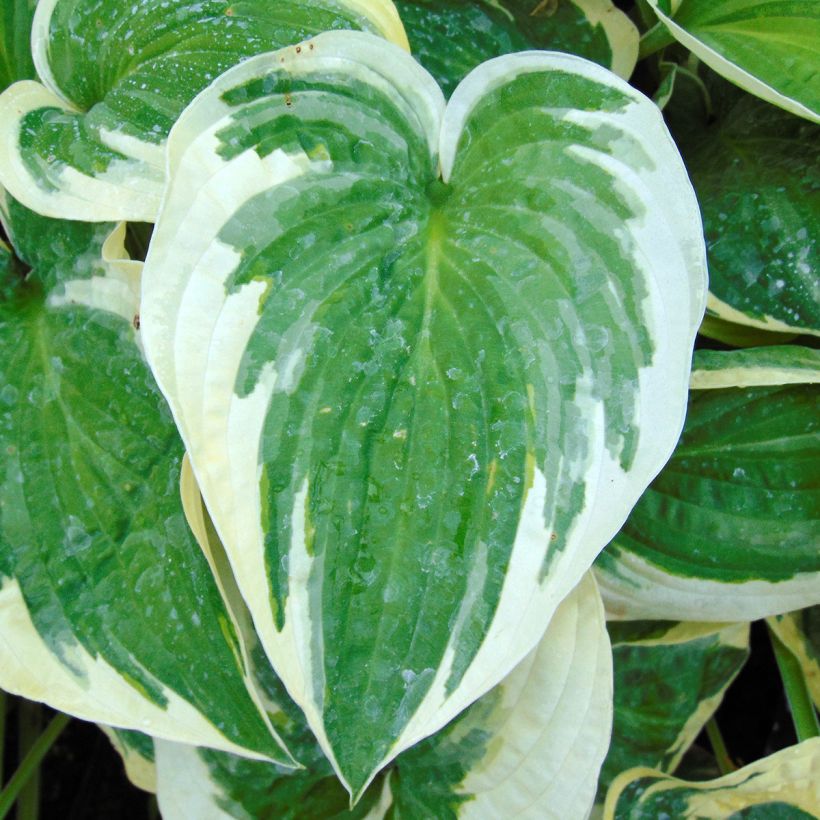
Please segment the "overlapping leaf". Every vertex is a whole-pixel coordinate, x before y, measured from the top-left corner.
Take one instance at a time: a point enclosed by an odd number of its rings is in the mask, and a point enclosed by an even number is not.
[[[183,0],[172,3],[161,0],[146,0],[135,4],[121,0],[41,0],[34,17],[32,44],[35,64],[44,84],[23,81],[0,96],[0,181],[16,198],[42,214],[69,219],[154,221],[165,184],[164,146],[169,130],[186,105],[220,73],[248,56],[283,46],[328,29],[353,28],[376,32],[405,44],[400,20],[390,0],[208,0]]]
[[[262,656],[248,659],[258,677],[271,717],[305,770],[295,772],[230,755],[172,743],[159,743],[160,801],[164,817],[253,818],[268,816],[326,819],[330,817],[383,817],[388,808],[405,816],[484,817],[503,810],[508,817],[584,818],[593,798],[593,785],[609,740],[611,721],[612,680],[610,648],[604,625],[602,603],[590,574],[561,605],[539,646],[502,683],[433,738],[404,753],[389,770],[380,774],[354,808],[349,810],[349,797],[308,729],[298,708],[290,701]],[[243,635],[250,625],[217,538],[186,462],[183,468],[183,498],[188,519],[212,565]],[[244,643],[252,647],[252,635]]]
[[[815,817],[820,800],[820,738],[816,738],[785,749],[751,764],[729,775],[708,782],[686,782],[646,768],[637,768],[623,774],[612,785],[605,804],[604,820],[641,820],[663,817],[691,817],[706,820],[722,820],[729,817],[768,820],[779,818],[786,820],[810,820]]]
[[[785,346],[724,353],[697,353],[692,379],[693,385],[685,431],[672,458],[635,507],[623,529],[595,562],[610,618],[675,618],[725,620],[751,620],[817,603],[820,577],[820,481],[816,467],[820,451],[820,421],[817,414],[820,372],[820,352],[806,348]]]
[[[35,267],[25,282],[15,269],[0,308],[0,571],[0,687],[87,719],[286,762],[291,760],[275,736],[242,666],[237,639],[207,565],[186,525],[177,491],[182,447],[163,400],[140,353],[132,320],[137,313],[138,269],[124,258],[122,225],[111,234],[112,225],[75,225],[33,217],[41,228],[38,244],[20,244],[26,261]],[[24,236],[25,213],[13,207],[12,236]]]
[[[539,49],[567,52],[593,60],[627,79],[633,71],[638,55],[638,32],[627,16],[607,0],[572,0],[560,3],[553,0],[466,0],[398,0],[397,5],[414,55],[436,79],[448,97],[460,80],[483,61],[512,52]]]
[[[749,625],[638,621],[634,622],[610,622],[608,626],[613,652],[615,701],[612,741],[600,776],[599,793],[602,802],[606,787],[623,771],[638,766],[649,766],[671,774],[719,705],[727,688],[739,671],[749,654]]]
[[[768,102],[816,122],[820,121],[820,69],[817,58],[817,43],[820,39],[820,6],[812,0],[666,0],[647,0],[674,37],[712,68],[735,84]]]
[[[710,125],[697,126],[697,117],[685,117],[682,129],[675,131],[702,207],[710,273],[709,313],[719,318],[767,330],[820,335],[820,254],[815,226],[820,225],[820,127],[735,90],[728,91],[722,81],[710,83],[715,111]]]
[[[310,770],[292,773],[232,756],[169,743],[158,744],[159,802],[166,820],[180,820],[191,816],[215,818],[301,817],[318,819],[392,816],[449,818],[526,817],[570,819],[585,817],[592,803],[595,778],[608,743],[611,720],[611,661],[600,599],[590,576],[560,606],[539,646],[506,679],[435,736],[402,754],[370,787],[358,806],[348,810],[348,796],[321,755],[298,746],[300,759],[311,762]]]
[[[356,795],[382,765],[441,726],[502,678],[537,643],[558,603],[577,582],[673,447],[680,429],[692,338],[704,305],[703,249],[693,192],[655,106],[606,70],[569,55],[528,53],[488,62],[465,80],[447,106],[432,78],[402,51],[370,35],[331,32],[302,45],[248,61],[220,78],[180,119],[169,143],[172,181],[145,267],[143,317],[145,347],[182,431],[207,503],[267,652],[338,771]]]

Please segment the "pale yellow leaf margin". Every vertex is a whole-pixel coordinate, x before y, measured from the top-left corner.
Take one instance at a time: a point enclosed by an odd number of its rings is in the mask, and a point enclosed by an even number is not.
[[[644,767],[627,770],[614,780],[607,794],[603,812],[604,820],[642,816],[640,806],[650,798],[680,789],[690,790],[695,793],[687,797],[686,808],[679,818],[696,818],[700,820],[722,820],[747,807],[772,802],[784,802],[816,817],[820,806],[820,738],[813,738],[762,759],[726,776],[706,782],[690,782],[666,775],[659,771]],[[646,788],[636,803],[626,807],[627,812],[618,812],[618,801],[625,789],[634,781],[643,778],[655,778],[656,782]]]
[[[640,34],[637,28],[626,14],[618,8],[609,0],[573,0],[574,5],[581,9],[592,26],[600,25],[603,29],[612,52],[611,71],[626,80],[630,78],[635,68],[638,59]]]

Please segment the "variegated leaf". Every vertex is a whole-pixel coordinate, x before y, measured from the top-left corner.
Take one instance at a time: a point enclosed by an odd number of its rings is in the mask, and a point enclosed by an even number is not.
[[[673,127],[702,207],[710,273],[710,296],[707,306],[707,315],[767,331],[820,334],[820,253],[816,227],[820,222],[820,126],[800,119],[729,86],[713,75],[707,77],[715,111],[697,128],[688,116],[680,132]]]
[[[696,353],[695,364],[690,379],[691,390],[707,390],[820,383],[820,354],[814,349],[797,345],[781,345],[770,347],[733,351],[729,354],[720,351],[700,350]]]
[[[625,770],[638,766],[654,767],[665,773],[672,773],[707,721],[719,706],[727,689],[749,655],[749,624],[722,624],[639,621],[635,622],[610,622],[608,626],[613,652],[614,676],[614,720],[612,740],[600,777],[599,794],[602,801],[606,789],[615,777]]]
[[[560,606],[539,646],[504,680],[439,733],[402,754],[388,771],[373,783],[357,806],[348,811],[348,795],[318,756],[307,771],[290,772],[228,755],[165,742],[158,743],[159,802],[166,820],[239,818],[249,820],[265,816],[311,818],[399,817],[460,818],[530,818],[564,820],[585,819],[592,802],[596,775],[607,747],[611,722],[612,668],[600,597],[590,575]]]
[[[820,70],[817,57],[817,44],[820,39],[820,4],[813,0],[677,0],[647,0],[674,37],[713,69],[736,85],[768,102],[816,122],[820,122]]]
[[[637,768],[624,773],[615,780],[608,794],[603,815],[604,820],[643,820],[666,817],[705,820],[747,819],[756,820],[809,820],[816,818],[820,799],[820,738],[814,738],[766,757],[726,776],[708,782],[687,782],[648,768]]]
[[[16,271],[0,307],[0,613],[0,687],[89,720],[288,763],[292,760],[277,738],[247,678],[234,632],[208,567],[186,525],[179,498],[178,483],[182,447],[167,408],[140,353],[132,320],[138,309],[138,266],[127,260],[123,246],[124,226],[73,224],[41,219],[39,243],[23,244],[25,260],[35,268],[24,282]],[[12,236],[22,236],[26,213],[13,210]]]
[[[30,31],[36,0],[0,0],[0,91],[4,90],[15,81],[34,78],[34,68],[30,47]]]
[[[596,61],[628,80],[634,68],[638,54],[638,31],[627,16],[607,0],[482,0],[397,0],[396,4],[407,32],[413,54],[437,80],[445,94],[449,96],[461,80],[483,61],[512,52],[538,48],[570,53]]]
[[[41,0],[36,10],[32,34],[33,57],[43,84],[21,81],[0,96],[0,181],[16,198],[40,213],[65,219],[154,221],[165,185],[165,142],[170,128],[186,105],[214,78],[248,56],[278,48],[327,29],[352,28],[368,30],[407,44],[399,18],[390,0],[204,0],[143,0],[136,4],[122,0]]]
[[[689,411],[683,436],[671,460],[639,501],[622,530],[595,563],[609,617],[618,619],[657,618],[752,620],[814,604],[820,600],[820,477],[815,467],[820,454],[820,420],[817,413],[820,375],[820,352],[808,348],[785,346],[720,353],[700,351],[696,354]]]
[[[795,657],[802,668],[807,687],[815,706],[820,710],[820,604],[802,610],[771,618],[767,621],[778,638]]]
[[[578,57],[533,51],[489,61],[466,78],[446,107],[435,81],[406,53],[372,35],[338,32],[247,62],[222,76],[179,120],[169,143],[172,180],[145,266],[143,316],[146,350],[184,436],[200,485],[266,650],[335,766],[355,795],[399,752],[435,731],[501,679],[537,643],[559,601],[573,588],[672,449],[681,425],[692,339],[704,305],[704,250],[693,192],[656,107],[613,74]]]

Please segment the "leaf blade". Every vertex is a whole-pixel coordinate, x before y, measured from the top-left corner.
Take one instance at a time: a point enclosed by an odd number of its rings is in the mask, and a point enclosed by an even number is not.
[[[146,266],[144,324],[149,359],[171,403],[212,514],[272,662],[328,754],[359,792],[383,764],[457,714],[533,648],[560,600],[571,590],[676,435],[682,416],[679,400],[653,411],[663,445],[639,444],[637,403],[656,390],[683,398],[690,345],[704,304],[703,255],[692,192],[654,106],[604,70],[572,56],[528,53],[491,61],[463,83],[439,125],[444,101],[429,75],[394,47],[363,34],[335,33],[248,63],[221,78],[180,120],[169,147],[175,174]],[[521,189],[536,198],[548,162],[588,177],[596,196],[618,175],[626,180],[602,207],[594,236],[583,233],[590,220],[574,216],[560,236],[569,248],[558,261],[528,243],[540,217],[510,225],[509,241],[477,218],[480,208]],[[549,124],[577,153],[528,148],[531,127],[487,128],[506,92],[521,94],[535,123],[547,75],[565,102],[580,94],[588,108]],[[618,360],[600,359],[628,372],[630,387],[618,396],[592,363],[580,340],[596,330],[617,337]],[[521,155],[523,171],[496,178],[482,162],[496,150],[494,140],[509,141],[508,156]],[[629,239],[572,255],[579,242],[592,244],[628,212]],[[575,261],[590,268],[588,308],[575,310],[572,279]],[[624,139],[616,159],[593,136],[607,115]],[[532,302],[573,330],[555,343]],[[649,160],[633,134],[649,126],[663,168]],[[645,269],[632,242],[657,263],[658,231],[670,237],[662,264]],[[655,313],[673,292],[680,309],[661,327]],[[622,488],[596,510],[591,498],[612,483]],[[643,221],[656,197],[669,206],[647,224]],[[509,282],[487,263],[494,247]],[[548,449],[574,428],[573,447]],[[680,215],[686,239],[673,235],[669,226]],[[544,342],[529,361],[526,340]],[[361,726],[362,709],[371,709],[371,725]],[[561,410],[545,422],[551,401]],[[440,144],[443,180],[436,179]],[[598,291],[615,290],[610,304]]]

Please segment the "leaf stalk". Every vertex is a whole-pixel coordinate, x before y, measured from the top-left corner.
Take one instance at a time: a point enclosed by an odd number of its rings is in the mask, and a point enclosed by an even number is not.
[[[59,712],[52,719],[44,731],[39,736],[28,751],[10,780],[0,793],[0,820],[4,819],[17,799],[20,793],[38,770],[41,762],[58,737],[70,720],[69,716]]]
[[[639,45],[639,59],[643,59],[653,54],[674,43],[675,40],[668,28],[662,22],[658,22],[641,37]]]
[[[706,723],[706,731],[714,753],[719,770],[722,775],[727,775],[737,770],[737,766],[733,762],[730,757],[721,732],[714,716]]]
[[[814,705],[811,699],[803,672],[799,662],[792,652],[785,646],[767,623],[770,639],[781,676],[795,729],[798,743],[820,735],[820,725]]]

